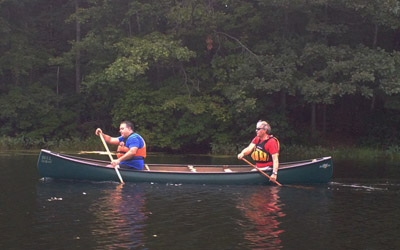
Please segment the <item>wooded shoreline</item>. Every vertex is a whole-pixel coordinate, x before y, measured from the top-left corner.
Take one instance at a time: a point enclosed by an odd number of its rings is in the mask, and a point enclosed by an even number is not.
[[[0,129],[0,136],[5,148],[71,147],[92,141],[93,131],[99,127],[108,134],[118,134],[119,122],[130,119],[135,125],[135,130],[148,142],[153,151],[212,153],[231,154],[249,142],[259,119],[270,123],[273,133],[283,145],[320,145],[324,147],[345,146],[396,151],[400,144],[400,10],[397,0],[280,0],[250,1],[246,0],[182,1],[156,0],[141,1],[135,0],[54,0],[0,1]]]
[[[331,156],[335,159],[352,159],[369,160],[383,159],[386,161],[396,161],[400,160],[400,147],[376,148],[371,147],[349,146],[334,146],[330,147],[303,145],[282,145],[282,149],[280,155],[284,158],[297,158],[306,159],[317,158],[325,156]],[[3,153],[19,154],[30,153],[39,153],[40,149],[48,149],[57,152],[70,153],[85,152],[92,152],[98,154],[94,151],[102,152],[104,150],[103,146],[97,137],[84,141],[77,141],[69,140],[59,143],[55,143],[32,145],[28,146],[23,143],[16,141],[11,144],[12,139],[9,139],[7,145],[3,139],[0,145],[0,151]],[[225,157],[235,156],[240,151],[233,151],[229,153],[223,152],[188,152],[176,151],[171,150],[169,151],[149,151],[149,155],[156,154],[172,154],[205,155]],[[111,151],[116,150],[110,148]]]

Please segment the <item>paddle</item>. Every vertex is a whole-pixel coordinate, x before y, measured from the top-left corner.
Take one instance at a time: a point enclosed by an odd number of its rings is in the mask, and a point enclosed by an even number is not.
[[[113,161],[113,158],[106,143],[102,133],[100,133],[100,137],[107,152],[111,161]],[[118,165],[114,167],[117,174],[121,183],[124,184],[124,182],[122,178],[118,169],[119,166]]]
[[[77,154],[97,154],[104,155],[108,155],[108,152],[104,151],[81,151]],[[113,155],[115,155],[115,153],[110,153]]]
[[[248,161],[247,159],[243,158],[241,159],[256,169],[265,176],[271,181],[272,181],[278,185],[279,186],[283,186],[280,183],[273,179],[268,175],[256,166]]]

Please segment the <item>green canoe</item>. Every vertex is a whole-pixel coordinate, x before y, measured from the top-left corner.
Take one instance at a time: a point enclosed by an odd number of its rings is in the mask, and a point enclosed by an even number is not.
[[[120,168],[119,171],[122,177],[125,182],[138,182],[171,183],[226,184],[272,184],[268,179],[249,165],[200,165],[156,164],[147,164],[145,170],[124,169]],[[120,182],[114,168],[110,167],[109,162],[79,157],[56,153],[46,150],[41,150],[38,161],[38,171],[42,177],[48,177],[56,179],[64,179],[98,181],[113,181]],[[327,183],[332,176],[333,170],[333,166],[331,157],[320,158],[304,161],[281,163],[279,169],[277,181],[283,184]],[[271,175],[271,170],[265,170],[266,174]]]

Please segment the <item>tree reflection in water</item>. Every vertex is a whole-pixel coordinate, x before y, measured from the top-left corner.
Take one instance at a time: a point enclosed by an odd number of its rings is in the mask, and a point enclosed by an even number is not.
[[[139,247],[143,246],[144,235],[143,230],[144,224],[147,217],[144,210],[145,199],[143,190],[139,186],[134,187],[124,188],[124,185],[119,185],[114,189],[106,189],[103,196],[89,208],[95,215],[97,219],[91,230],[92,234],[97,240],[97,244],[103,249],[114,249],[118,248],[125,249]]]
[[[255,192],[241,199],[237,206],[238,209],[243,212],[244,217],[248,219],[251,223],[242,223],[242,227],[248,227],[244,229],[245,239],[251,242],[254,247],[253,249],[279,249],[283,247],[281,239],[278,237],[285,231],[279,228],[280,223],[278,220],[279,217],[283,217],[286,215],[282,210],[280,200],[278,195],[280,188],[275,186],[269,186],[267,187],[261,187]]]

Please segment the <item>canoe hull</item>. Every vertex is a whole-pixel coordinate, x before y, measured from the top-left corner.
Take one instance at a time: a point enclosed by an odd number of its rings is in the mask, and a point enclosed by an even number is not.
[[[210,184],[223,184],[227,185],[234,184],[271,184],[268,179],[257,171],[244,171],[240,172],[236,171],[230,172],[195,172],[163,171],[155,171],[119,169],[122,177],[125,182],[143,182],[166,183],[187,183]],[[119,182],[115,169],[108,167],[103,163],[98,163],[94,161],[77,160],[68,156],[50,152],[46,150],[42,150],[39,156],[38,163],[38,168],[39,174],[43,177],[48,177],[58,179],[87,180],[92,181],[114,181]],[[278,180],[281,184],[308,183],[327,183],[331,179],[333,170],[332,158],[326,157],[322,160],[298,162],[300,164],[291,164],[294,166],[283,167],[279,169]],[[270,171],[265,172],[270,175]]]

